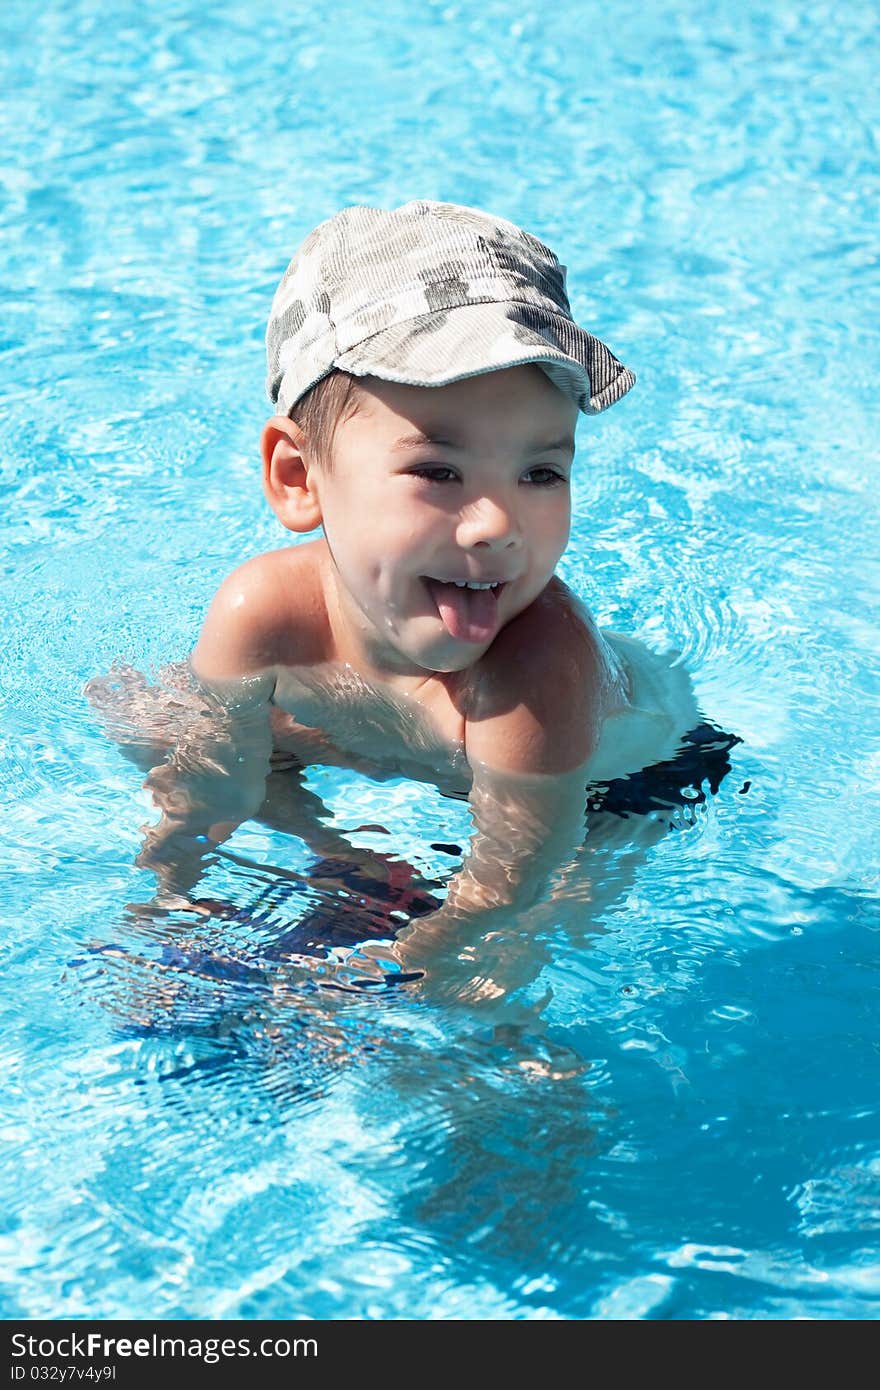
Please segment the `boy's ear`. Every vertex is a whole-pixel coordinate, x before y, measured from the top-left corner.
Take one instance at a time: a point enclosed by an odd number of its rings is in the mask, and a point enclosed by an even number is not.
[[[301,533],[309,532],[321,525],[322,515],[316,488],[316,472],[308,466],[303,453],[305,438],[301,429],[288,417],[274,416],[265,425],[261,438],[264,492],[275,514],[286,529]]]

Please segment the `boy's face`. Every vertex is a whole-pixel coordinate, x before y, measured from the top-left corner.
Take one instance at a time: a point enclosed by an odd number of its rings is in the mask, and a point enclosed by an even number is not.
[[[398,671],[458,671],[470,666],[486,651],[502,627],[536,599],[550,579],[569,539],[570,486],[577,408],[536,366],[527,365],[473,377],[443,387],[427,388],[363,379],[364,396],[356,412],[337,427],[331,469],[310,480],[318,495],[343,621],[356,633],[375,665]],[[496,587],[477,589],[460,587],[465,582]]]

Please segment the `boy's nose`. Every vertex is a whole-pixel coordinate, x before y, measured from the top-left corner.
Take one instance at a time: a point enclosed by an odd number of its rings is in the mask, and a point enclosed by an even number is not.
[[[465,548],[483,547],[493,550],[504,550],[518,547],[522,540],[519,525],[512,509],[501,500],[485,497],[469,505],[461,514],[457,537],[459,545]]]

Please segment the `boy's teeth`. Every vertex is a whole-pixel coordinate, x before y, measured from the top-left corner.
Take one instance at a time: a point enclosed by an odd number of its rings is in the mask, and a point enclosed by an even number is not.
[[[498,581],[481,583],[482,582],[458,581],[449,581],[457,587],[463,587],[471,589],[490,589],[498,587]]]

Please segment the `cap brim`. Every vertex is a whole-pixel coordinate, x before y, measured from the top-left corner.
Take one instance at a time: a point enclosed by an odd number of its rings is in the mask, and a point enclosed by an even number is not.
[[[554,314],[528,302],[481,302],[423,314],[371,335],[335,359],[333,366],[357,376],[372,375],[384,380],[413,385],[441,386],[472,376],[530,363],[540,366],[547,375],[586,414],[600,413],[624,396],[635,382],[635,374],[623,365],[602,341],[562,315]]]

